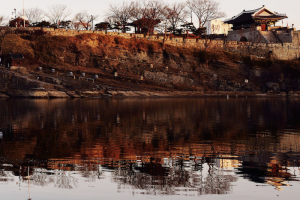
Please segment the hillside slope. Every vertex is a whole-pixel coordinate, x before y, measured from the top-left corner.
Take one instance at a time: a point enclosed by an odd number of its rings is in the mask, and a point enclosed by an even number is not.
[[[145,39],[116,37],[106,35],[86,34],[73,37],[47,36],[36,36],[35,35],[6,35],[2,44],[2,54],[15,53],[23,53],[25,57],[24,64],[25,69],[14,72],[13,76],[21,75],[25,79],[31,79],[35,81],[55,84],[49,88],[64,91],[72,91],[78,94],[82,91],[98,91],[102,95],[112,91],[136,91],[163,92],[192,91],[196,94],[229,93],[235,93],[240,94],[245,92],[256,93],[276,93],[293,91],[295,94],[299,89],[299,73],[300,66],[299,61],[273,61],[262,59],[253,59],[222,51],[202,51],[192,48],[175,47],[166,45],[163,49],[163,44],[159,42],[149,41]],[[5,79],[6,85],[2,92],[7,94],[12,88],[11,79]],[[68,72],[73,72],[75,79],[67,76]],[[41,66],[44,70],[39,72],[35,71]],[[79,78],[84,71],[85,77]],[[94,75],[98,75],[98,79],[93,79]],[[14,86],[13,90],[19,90]],[[55,73],[51,72],[55,68]]]

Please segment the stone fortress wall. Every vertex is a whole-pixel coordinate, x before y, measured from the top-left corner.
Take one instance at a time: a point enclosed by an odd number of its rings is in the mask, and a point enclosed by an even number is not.
[[[202,49],[215,50],[223,50],[242,55],[245,55],[261,57],[275,59],[287,60],[300,59],[300,31],[295,31],[290,31],[291,39],[287,41],[281,40],[285,42],[279,43],[265,43],[243,42],[233,41],[202,39],[179,38],[167,38],[165,43],[170,45],[184,47],[190,47]],[[46,34],[54,36],[63,36],[68,37],[91,33],[103,35],[117,36],[127,38],[136,38],[145,39],[153,41],[161,41],[165,40],[163,36],[152,35],[148,36],[143,34],[121,33],[115,32],[95,31],[89,30],[70,30],[62,29],[46,28],[42,28],[42,29]],[[32,27],[30,28],[26,28],[27,31],[33,31],[42,30],[38,27]],[[18,28],[12,28],[13,30]]]

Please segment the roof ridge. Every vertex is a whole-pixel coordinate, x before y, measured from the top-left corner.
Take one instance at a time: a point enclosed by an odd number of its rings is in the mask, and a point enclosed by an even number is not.
[[[233,21],[239,18],[240,16],[245,15],[251,15],[253,17],[257,17],[256,14],[261,12],[261,11],[265,9],[266,11],[271,13],[272,16],[285,17],[286,19],[286,14],[281,14],[275,11],[271,10],[265,6],[263,5],[262,7],[252,10],[244,10],[240,13],[238,15],[234,16],[231,18],[226,19],[225,18],[224,23],[230,23],[230,21]]]
[[[264,6],[253,10],[247,10],[249,11],[243,10],[242,12],[237,15],[232,17],[233,18],[225,19],[224,22],[227,21],[237,18],[243,14],[246,13],[254,13],[263,8],[264,7],[266,6]]]

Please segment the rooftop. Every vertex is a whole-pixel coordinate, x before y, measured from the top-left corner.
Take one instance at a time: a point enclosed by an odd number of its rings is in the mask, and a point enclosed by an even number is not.
[[[282,19],[287,18],[286,14],[281,14],[271,10],[267,8],[263,5],[262,7],[252,10],[244,10],[240,13],[237,15],[225,20],[224,23],[232,24],[241,23],[247,21],[252,21],[256,19],[258,20],[264,18],[271,19],[275,19],[279,20]]]

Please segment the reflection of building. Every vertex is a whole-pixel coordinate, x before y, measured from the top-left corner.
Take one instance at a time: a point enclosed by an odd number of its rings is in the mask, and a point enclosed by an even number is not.
[[[254,10],[245,10],[239,14],[231,18],[224,21],[226,23],[233,25],[232,30],[228,34],[228,39],[226,40],[233,41],[245,41],[267,43],[273,43],[292,42],[291,33],[293,29],[284,28],[275,26],[276,22],[277,22],[288,17],[284,14],[280,14],[276,12],[270,10],[264,6]]]
[[[241,162],[237,159],[232,157],[235,157],[230,155],[229,155],[225,157],[225,156],[220,155],[220,158],[217,159],[216,166],[220,168],[223,168],[238,167],[240,163]]]
[[[242,161],[240,167],[236,168],[238,169],[237,174],[241,174],[245,178],[257,183],[268,184],[275,186],[275,189],[282,190],[281,186],[289,186],[286,181],[299,181],[294,174],[293,176],[288,169],[288,166],[295,166],[299,165],[297,160],[299,157],[299,153],[276,153],[276,154],[269,152],[265,152],[255,155],[250,155],[252,154],[242,156],[241,159]],[[294,163],[290,162],[289,164],[289,160],[293,160]]]
[[[208,35],[213,34],[220,35],[218,34],[223,34],[227,35],[229,30],[231,29],[232,25],[225,23],[220,19],[214,19],[212,20],[208,20],[205,25],[206,29]]]

